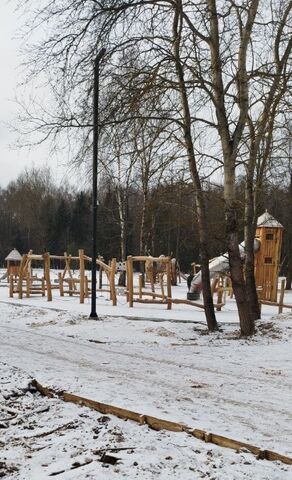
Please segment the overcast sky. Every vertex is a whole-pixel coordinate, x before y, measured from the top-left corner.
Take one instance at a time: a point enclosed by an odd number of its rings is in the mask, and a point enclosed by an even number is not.
[[[15,135],[11,133],[5,123],[13,122],[16,114],[16,105],[14,102],[17,92],[17,84],[19,80],[20,71],[19,67],[21,60],[18,49],[21,41],[15,39],[18,29],[21,24],[21,20],[18,15],[14,10],[14,2],[10,0],[0,0],[0,107],[0,173],[0,187],[4,187],[12,180],[16,179],[19,174],[25,167],[29,167],[34,164],[37,167],[49,163],[54,170],[54,176],[57,181],[62,182],[67,173],[67,169],[62,164],[62,159],[51,159],[49,155],[48,147],[41,146],[32,151],[27,149],[16,149],[11,147],[16,140]]]

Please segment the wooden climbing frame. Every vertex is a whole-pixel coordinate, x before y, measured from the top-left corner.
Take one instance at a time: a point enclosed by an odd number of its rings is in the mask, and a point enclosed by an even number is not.
[[[171,261],[170,257],[160,257],[138,256],[128,256],[126,264],[127,280],[127,289],[126,287],[127,300],[129,303],[129,307],[133,307],[133,302],[142,303],[146,303],[167,304],[167,309],[171,309],[171,299],[172,295],[171,286]],[[151,287],[151,291],[143,289],[142,275],[139,276],[139,291],[134,291],[134,275],[133,266],[134,262],[143,262],[149,265],[153,265],[156,263],[165,268],[160,268],[161,272],[155,272],[158,276],[161,289],[161,293],[155,292],[155,279],[152,275]],[[163,274],[166,274],[166,287],[167,291],[166,296],[163,285]],[[151,298],[144,299],[143,296],[150,296]]]
[[[9,293],[10,297],[13,297],[14,293],[18,293],[18,298],[22,300],[24,292],[27,298],[34,294],[40,294],[43,296],[47,295],[47,300],[52,302],[52,289],[50,277],[50,255],[47,251],[41,255],[33,254],[33,252],[29,250],[28,254],[24,254],[21,261],[19,270],[19,274],[16,284],[13,275],[10,276],[9,281]],[[32,262],[35,261],[42,262],[43,266],[43,277],[40,278],[32,274]]]

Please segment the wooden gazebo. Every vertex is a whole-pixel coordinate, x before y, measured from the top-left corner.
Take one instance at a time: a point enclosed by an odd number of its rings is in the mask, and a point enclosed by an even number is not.
[[[14,248],[7,256],[5,260],[7,263],[7,278],[8,282],[11,274],[12,275],[16,278],[19,275],[20,263],[22,259],[22,255],[18,252],[18,250]]]

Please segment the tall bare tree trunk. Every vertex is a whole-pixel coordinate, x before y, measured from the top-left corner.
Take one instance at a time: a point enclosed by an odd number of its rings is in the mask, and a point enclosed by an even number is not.
[[[257,218],[256,209],[254,205],[253,186],[253,178],[247,173],[245,199],[245,250],[246,254],[245,263],[245,278],[249,309],[252,320],[256,320],[260,318],[261,314],[259,305],[254,272],[254,242],[256,227],[256,220]]]
[[[126,219],[125,196],[124,192],[121,191],[121,187],[119,185],[117,188],[117,199],[119,215],[120,229],[120,250],[121,260],[125,262],[126,256],[126,240],[127,234],[126,229],[127,231]]]
[[[230,270],[233,288],[239,315],[241,332],[245,336],[253,335],[254,330],[254,323],[250,314],[247,295],[246,291],[241,258],[240,259],[238,230],[238,225],[236,215],[236,209],[235,200],[227,198],[225,202],[226,229],[227,245],[229,257]]]
[[[146,255],[147,253],[146,231],[146,217],[147,213],[148,195],[146,190],[144,188],[143,193],[142,211],[141,216],[140,234],[139,245],[140,255]]]
[[[290,223],[289,227],[288,238],[288,264],[287,269],[286,288],[287,290],[291,290],[292,278],[292,227]],[[288,198],[289,204],[290,219],[292,219],[292,172],[290,172],[290,177],[289,194]]]
[[[200,249],[203,295],[205,310],[205,314],[208,327],[210,331],[218,330],[218,325],[216,319],[210,283],[208,244],[207,219],[204,198],[201,183],[197,167],[191,129],[192,124],[183,69],[180,57],[180,47],[182,23],[182,3],[179,1],[175,12],[173,24],[173,30],[174,42],[173,47],[176,70],[183,114],[183,131],[188,160],[189,167],[195,191],[195,197]]]
[[[248,307],[248,300],[239,249],[239,241],[236,205],[235,182],[235,168],[238,149],[247,120],[248,106],[248,79],[246,65],[247,50],[253,25],[258,8],[259,0],[252,0],[248,9],[246,23],[242,29],[241,38],[238,55],[237,76],[238,102],[239,114],[235,129],[231,135],[229,120],[226,112],[225,91],[223,80],[223,72],[220,47],[220,35],[216,0],[207,0],[210,29],[210,36],[207,41],[209,45],[211,57],[211,68],[213,84],[214,102],[218,126],[218,132],[221,140],[224,162],[224,190],[227,246],[229,257],[230,270],[233,288],[239,314],[241,333],[245,336],[252,335],[254,331],[254,322]]]

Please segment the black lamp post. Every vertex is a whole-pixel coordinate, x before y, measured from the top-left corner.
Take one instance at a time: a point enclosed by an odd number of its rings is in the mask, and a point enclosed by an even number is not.
[[[91,291],[91,309],[90,318],[98,318],[96,311],[96,279],[97,237],[97,181],[98,159],[99,122],[98,106],[99,102],[99,64],[106,51],[103,47],[96,56],[94,67],[94,81],[93,104],[93,154],[92,197],[92,268]]]

